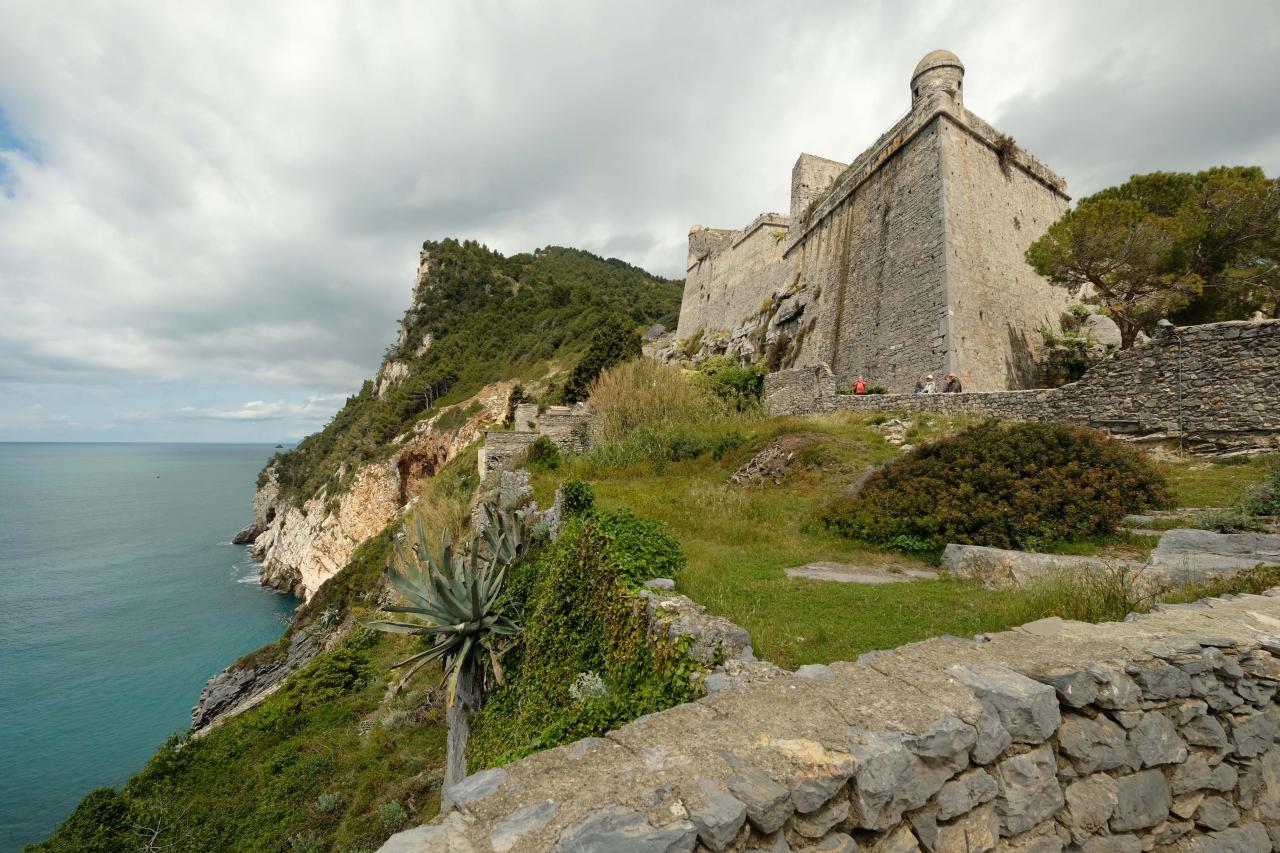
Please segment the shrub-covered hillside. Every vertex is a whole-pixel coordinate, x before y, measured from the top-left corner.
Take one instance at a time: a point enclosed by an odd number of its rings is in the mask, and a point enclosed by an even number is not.
[[[503,378],[540,376],[549,361],[571,369],[586,348],[594,331],[611,320],[636,328],[659,321],[674,327],[683,283],[659,278],[617,259],[606,259],[575,249],[553,247],[507,257],[476,242],[449,240],[423,244],[430,257],[429,273],[417,286],[400,341],[387,350],[387,361],[406,364],[408,375],[379,399],[374,381],[367,381],[323,429],[278,458],[277,471],[283,493],[300,503],[327,484],[342,488],[342,474],[349,476],[361,465],[389,452],[388,442],[417,421],[471,395],[486,384]],[[430,347],[421,349],[429,334]]]

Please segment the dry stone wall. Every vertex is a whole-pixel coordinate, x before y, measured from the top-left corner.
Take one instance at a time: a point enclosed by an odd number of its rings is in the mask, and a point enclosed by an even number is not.
[[[765,380],[766,408],[772,415],[864,411],[937,412],[1025,420],[1057,420],[1081,423],[1136,442],[1176,442],[1181,438],[1189,451],[1207,453],[1279,448],[1280,444],[1280,320],[1217,323],[1183,328],[1118,354],[1087,372],[1081,380],[1055,389],[1023,391],[924,395],[902,394],[854,397],[836,394],[837,379],[822,365],[770,373]]]
[[[434,851],[763,851],[913,853],[980,853],[984,851],[1270,851],[1280,843],[1280,713],[1274,698],[1280,681],[1280,601],[1275,592],[1171,607],[1123,622],[1094,625],[1049,619],[974,640],[938,638],[844,663],[765,673],[755,680],[634,722],[601,738],[590,738],[474,775],[444,792],[455,809],[433,823],[393,836],[382,853]]]

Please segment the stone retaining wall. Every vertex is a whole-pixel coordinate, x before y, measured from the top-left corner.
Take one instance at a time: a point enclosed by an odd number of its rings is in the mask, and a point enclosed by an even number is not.
[[[851,851],[864,849],[880,853],[1013,851],[1268,851],[1280,838],[1280,710],[1274,699],[1280,679],[1280,598],[1274,593],[1172,607],[1127,622],[1092,625],[1049,619],[974,640],[939,638],[829,666],[807,666],[793,675],[774,670],[747,684],[633,722],[601,738],[590,738],[473,775],[444,793],[455,809],[432,823],[390,838],[382,853],[417,851]]]
[[[1185,328],[1120,353],[1089,371],[1078,381],[1056,389],[956,394],[847,396],[836,394],[837,379],[823,366],[799,368],[772,373],[765,378],[766,408],[771,414],[803,414],[842,411],[930,411],[1025,420],[1058,420],[1082,423],[1131,440],[1176,443],[1181,435],[1189,451],[1207,453],[1280,448],[1280,320],[1217,323]]]

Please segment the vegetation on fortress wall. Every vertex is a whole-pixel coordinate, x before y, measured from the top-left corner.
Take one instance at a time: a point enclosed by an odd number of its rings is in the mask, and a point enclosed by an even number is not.
[[[651,577],[676,575],[685,560],[677,542],[661,526],[626,513],[599,513],[589,510],[569,519],[559,540],[512,571],[506,603],[522,626],[520,642],[505,658],[507,685],[493,689],[474,723],[470,754],[470,767],[477,769],[503,764],[529,753],[608,731],[636,718],[695,698],[701,690],[690,678],[700,669],[680,644],[647,640],[647,619],[632,590]]]
[[[1073,542],[1112,532],[1126,513],[1167,505],[1170,499],[1163,478],[1142,451],[1083,427],[1049,423],[1003,423],[991,421],[917,448],[872,475],[857,495],[837,497],[823,512],[824,523],[845,536],[912,553],[937,555],[948,542],[1039,551],[1057,542]]]
[[[603,259],[587,252],[556,247],[506,257],[478,243],[447,240],[424,244],[431,257],[430,274],[417,288],[412,309],[405,316],[405,343],[388,351],[388,358],[407,363],[410,373],[379,400],[374,382],[367,381],[324,428],[275,460],[282,494],[300,503],[325,486],[341,490],[360,466],[390,452],[389,442],[419,420],[473,394],[489,382],[536,373],[550,361],[569,367],[585,352],[595,332],[614,323],[631,330],[659,321],[673,326],[681,298],[681,282],[658,278],[617,259]],[[420,357],[413,354],[428,333],[433,343]]]

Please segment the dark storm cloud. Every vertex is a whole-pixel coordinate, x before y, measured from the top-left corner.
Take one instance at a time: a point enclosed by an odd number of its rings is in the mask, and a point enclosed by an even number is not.
[[[906,109],[910,69],[927,50],[949,46],[967,63],[966,102],[1064,175],[1077,195],[1148,168],[1197,168],[1217,162],[1251,162],[1280,172],[1280,109],[1270,81],[1280,15],[1272,4],[805,3],[647,4],[525,3],[94,4],[1,0],[0,55],[0,382],[31,383],[32,411],[56,413],[47,389],[83,383],[106,401],[127,384],[130,407],[144,407],[153,382],[156,419],[189,391],[183,424],[204,417],[222,422],[292,421],[297,430],[314,428],[316,413],[371,374],[407,301],[421,240],[452,236],[480,239],[508,253],[556,243],[618,256],[664,275],[682,276],[688,225],[742,226],[762,210],[786,210],[790,168],[800,150],[848,161]],[[214,391],[231,386],[254,395],[225,401]]]

